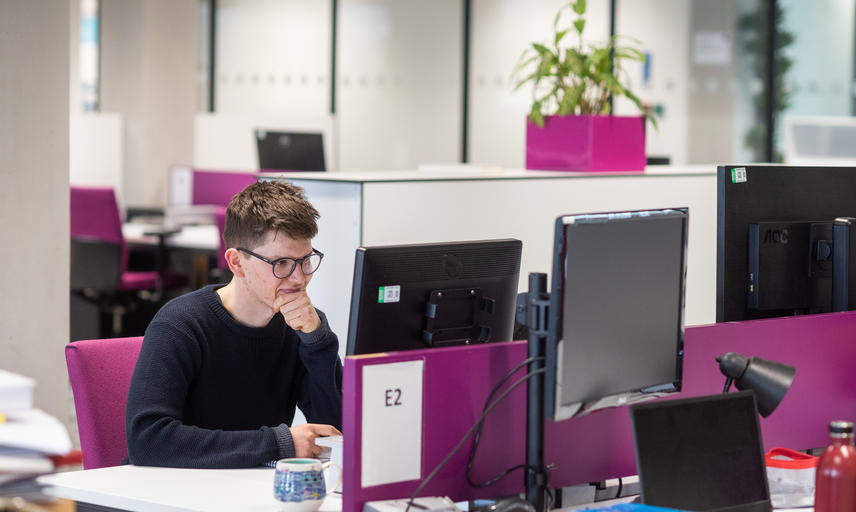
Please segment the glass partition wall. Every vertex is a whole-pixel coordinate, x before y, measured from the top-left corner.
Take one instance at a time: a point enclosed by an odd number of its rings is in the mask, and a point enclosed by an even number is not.
[[[525,117],[531,105],[531,92],[526,86],[514,92],[510,74],[521,52],[532,43],[550,40],[554,15],[567,0],[347,0],[217,0],[214,17],[214,111],[220,113],[260,112],[298,118],[333,115],[338,170],[411,169],[428,165],[466,162],[522,169],[525,155]],[[590,42],[605,42],[611,30],[644,51],[648,61],[626,66],[632,88],[657,117],[659,128],[647,127],[647,153],[676,165],[739,161],[781,161],[784,155],[782,120],[789,116],[852,116],[854,112],[854,2],[850,0],[716,0],[589,0],[585,34]],[[617,99],[614,112],[631,115],[639,112],[629,101]],[[770,25],[774,30],[775,59],[770,59]]]

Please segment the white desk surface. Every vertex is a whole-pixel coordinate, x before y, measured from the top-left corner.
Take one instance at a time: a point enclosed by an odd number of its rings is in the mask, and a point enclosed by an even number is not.
[[[203,224],[201,225],[188,225],[180,227],[181,231],[166,238],[166,247],[211,251],[218,251],[220,234],[215,224]],[[131,222],[123,224],[122,230],[126,243],[134,243],[150,245],[158,245],[158,236],[145,236],[144,232],[163,229],[162,225]]]
[[[125,465],[106,468],[52,474],[39,477],[37,481],[47,486],[44,490],[45,494],[74,501],[131,511],[174,512],[216,512],[220,511],[281,512],[280,503],[273,498],[273,468],[214,470],[145,467]],[[561,508],[560,512],[580,511],[631,501],[633,497]],[[341,495],[334,493],[321,505],[320,512],[340,512],[342,508]],[[777,512],[812,512],[812,508],[776,509]]]
[[[281,504],[273,498],[273,480],[274,470],[269,468],[214,470],[146,467],[125,465],[98,469],[51,474],[39,477],[38,481],[46,486],[44,493],[53,496],[81,502],[130,511],[173,512],[215,512],[220,511],[277,512],[281,511]],[[334,493],[327,498],[320,508],[321,512],[341,511],[341,495]]]

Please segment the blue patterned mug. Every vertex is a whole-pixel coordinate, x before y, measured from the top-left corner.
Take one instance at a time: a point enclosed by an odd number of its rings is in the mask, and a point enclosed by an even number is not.
[[[309,458],[290,458],[277,461],[274,477],[274,498],[282,503],[282,509],[291,512],[313,512],[319,508],[327,495],[335,491],[341,483],[341,470],[339,470],[339,478],[337,484],[327,491],[325,485],[324,470],[330,467],[331,463]]]

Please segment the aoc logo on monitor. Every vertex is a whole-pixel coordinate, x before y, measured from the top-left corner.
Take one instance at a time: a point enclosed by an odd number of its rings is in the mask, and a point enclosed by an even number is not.
[[[789,231],[786,227],[782,229],[770,229],[766,230],[763,240],[763,244],[787,244],[789,239]]]

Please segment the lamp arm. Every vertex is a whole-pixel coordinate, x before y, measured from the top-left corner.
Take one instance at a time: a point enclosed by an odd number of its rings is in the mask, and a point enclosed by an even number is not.
[[[728,393],[730,388],[733,381],[733,377],[727,377],[723,391],[723,394]]]

